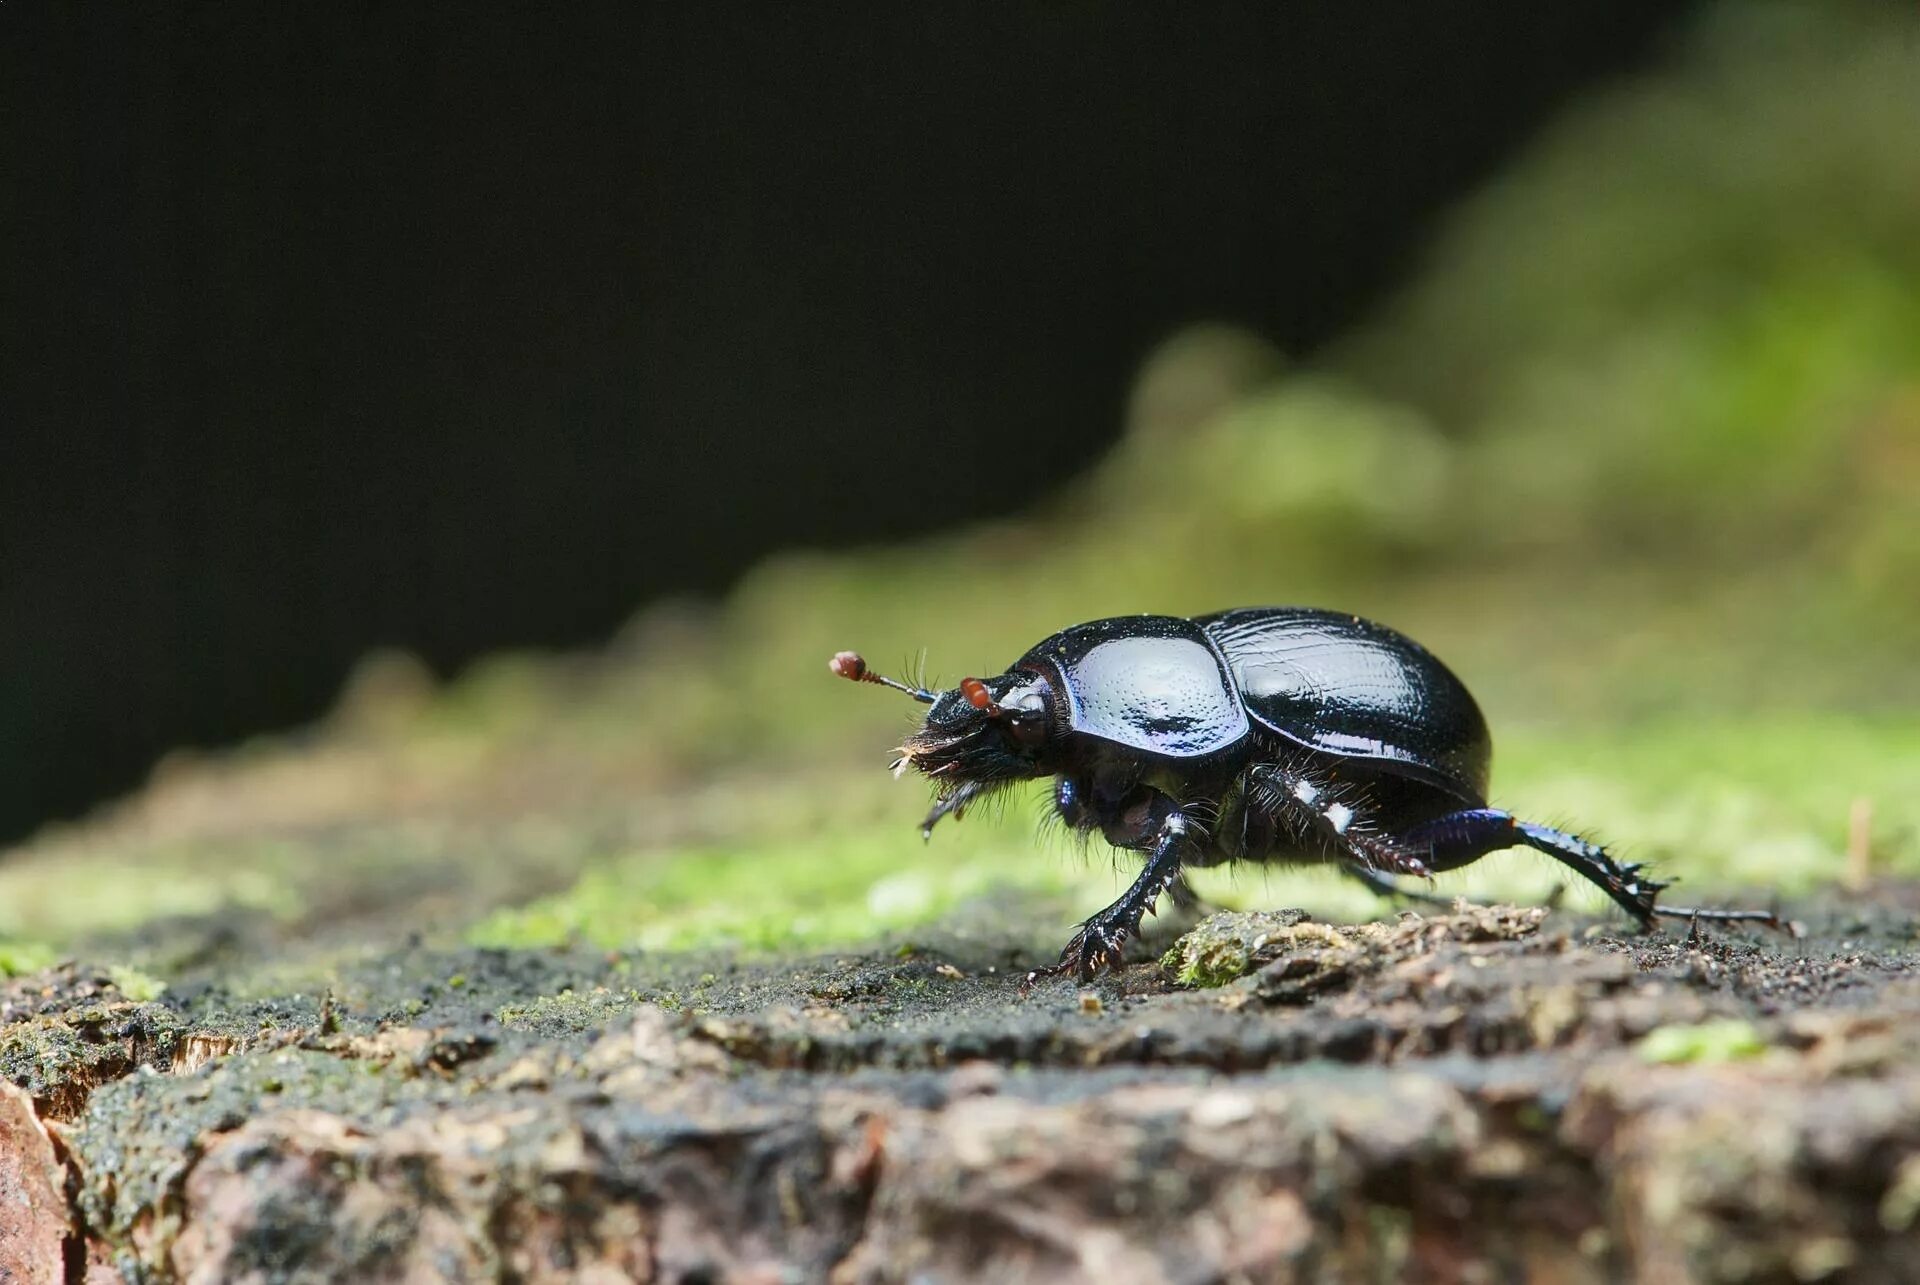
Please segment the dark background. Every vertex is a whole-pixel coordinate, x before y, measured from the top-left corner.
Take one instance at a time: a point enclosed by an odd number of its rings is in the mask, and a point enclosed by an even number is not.
[[[1361,314],[1409,267],[1434,219],[1582,85],[1651,57],[1686,5],[1616,0],[1382,4],[737,6],[49,5],[0,3],[0,670],[0,838],[130,786],[161,752],[312,718],[369,646],[403,644],[444,671],[500,645],[589,643],[663,591],[712,591],[777,546],[878,540],[1021,504],[1070,476],[1116,435],[1129,374],[1153,343],[1190,320],[1236,320],[1303,354]]]

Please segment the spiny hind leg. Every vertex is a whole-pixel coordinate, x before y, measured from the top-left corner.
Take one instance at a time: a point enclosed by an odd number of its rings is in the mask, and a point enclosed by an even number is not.
[[[1782,922],[1774,912],[1753,910],[1711,910],[1657,905],[1657,897],[1668,884],[1642,874],[1640,864],[1617,862],[1599,845],[1569,833],[1522,820],[1497,809],[1467,809],[1443,816],[1397,835],[1399,843],[1423,854],[1427,866],[1435,872],[1461,868],[1492,852],[1523,846],[1545,853],[1596,885],[1646,928],[1658,917],[1724,922],[1755,922],[1781,928]]]

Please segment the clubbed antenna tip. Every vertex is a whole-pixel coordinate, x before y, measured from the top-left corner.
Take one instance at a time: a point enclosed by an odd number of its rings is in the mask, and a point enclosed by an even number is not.
[[[885,686],[905,693],[923,703],[931,704],[936,698],[936,694],[928,690],[906,684],[878,674],[868,668],[863,658],[856,652],[848,650],[837,653],[829,659],[829,672],[851,681],[864,682]]]

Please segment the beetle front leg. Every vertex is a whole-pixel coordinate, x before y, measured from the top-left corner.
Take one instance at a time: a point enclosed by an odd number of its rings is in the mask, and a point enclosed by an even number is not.
[[[1086,980],[1102,969],[1118,966],[1125,941],[1137,932],[1142,919],[1160,895],[1174,885],[1180,876],[1182,851],[1193,830],[1192,822],[1173,800],[1157,791],[1145,788],[1108,814],[1101,825],[1108,839],[1118,847],[1150,850],[1150,855],[1138,877],[1119,899],[1083,923],[1064,949],[1055,965],[1029,973],[1028,984],[1042,977],[1071,973]]]
[[[1055,810],[1066,826],[1075,831],[1085,831],[1097,825],[1091,803],[1092,790],[1083,782],[1068,776],[1061,776],[1055,781],[1054,798]]]
[[[1216,912],[1214,906],[1194,888],[1183,870],[1166,889],[1169,899],[1176,908],[1197,920]]]

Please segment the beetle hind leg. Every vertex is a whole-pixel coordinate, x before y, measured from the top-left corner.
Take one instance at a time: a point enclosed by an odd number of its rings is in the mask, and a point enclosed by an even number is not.
[[[1602,847],[1573,834],[1518,819],[1497,809],[1469,809],[1443,816],[1398,835],[1399,841],[1425,853],[1428,867],[1435,872],[1461,868],[1492,852],[1522,846],[1545,853],[1594,884],[1645,927],[1650,928],[1657,916],[1716,922],[1752,922],[1781,928],[1783,922],[1770,910],[1706,910],[1656,905],[1658,896],[1669,884],[1644,874],[1639,863],[1619,863]]]

